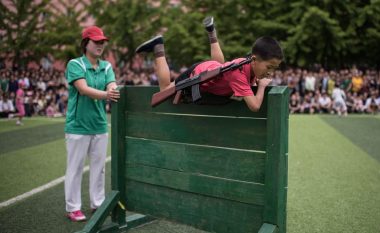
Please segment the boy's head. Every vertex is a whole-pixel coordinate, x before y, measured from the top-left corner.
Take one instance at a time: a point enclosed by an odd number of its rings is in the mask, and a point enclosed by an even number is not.
[[[278,68],[284,57],[282,49],[279,43],[274,39],[270,37],[265,36],[257,39],[254,44],[251,51],[254,58],[252,63],[252,69],[256,77],[260,79],[263,78],[270,78],[273,74],[274,70]]]

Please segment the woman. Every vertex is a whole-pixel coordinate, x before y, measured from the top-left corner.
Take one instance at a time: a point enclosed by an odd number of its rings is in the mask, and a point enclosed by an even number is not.
[[[90,202],[91,208],[94,212],[101,205],[105,197],[104,187],[105,173],[105,163],[108,139],[107,126],[108,128],[105,106],[107,100],[111,100],[116,102],[120,95],[116,89],[115,76],[111,65],[109,62],[99,59],[103,53],[105,45],[108,40],[101,29],[95,26],[91,26],[82,31],[81,48],[84,56],[73,59],[68,62],[65,75],[69,85],[69,95],[65,129],[67,156],[67,166],[65,180],[65,196],[67,216],[71,221],[84,221],[86,218],[81,209],[81,182],[85,157],[89,155],[90,163]]]

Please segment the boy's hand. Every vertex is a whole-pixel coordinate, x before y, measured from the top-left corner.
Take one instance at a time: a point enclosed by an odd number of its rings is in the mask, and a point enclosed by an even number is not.
[[[258,85],[264,87],[265,87],[273,80],[269,78],[261,78],[263,79],[258,79]]]

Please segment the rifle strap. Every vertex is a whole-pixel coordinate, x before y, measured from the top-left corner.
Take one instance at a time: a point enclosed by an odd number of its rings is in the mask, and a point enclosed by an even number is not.
[[[197,66],[203,62],[199,62],[192,65],[192,66],[178,76],[175,80],[175,84],[176,84],[180,81],[181,81],[190,77],[196,67]]]
[[[178,76],[175,80],[175,84],[190,77],[193,73],[193,72],[196,67],[197,66],[203,62],[199,62],[192,65],[192,66]],[[188,96],[190,95],[191,97],[191,88],[190,90],[186,89],[182,90],[184,91],[178,91],[176,94],[175,98],[173,102],[173,104],[178,104],[181,100],[184,95]]]

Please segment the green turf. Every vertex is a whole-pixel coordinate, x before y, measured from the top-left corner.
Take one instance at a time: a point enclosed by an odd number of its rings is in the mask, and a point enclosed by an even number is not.
[[[9,131],[22,130],[28,128],[37,126],[42,125],[54,124],[65,121],[65,118],[55,118],[37,117],[33,117],[31,118],[24,118],[23,122],[24,124],[25,125],[21,126],[16,125],[16,119],[9,119],[11,120],[5,119],[0,119],[0,133]]]
[[[360,143],[353,142],[349,135],[362,134],[352,124],[357,121],[356,117],[349,117],[343,120],[334,117],[304,116],[291,116],[289,134],[289,169],[288,212],[287,225],[289,233],[314,233],[351,232],[380,233],[380,216],[380,163],[372,157],[371,153],[363,149],[363,145],[376,148],[378,141],[369,139],[378,137],[378,131],[373,129],[377,126],[372,120],[380,121],[378,116],[370,117],[360,123],[368,132],[368,141],[364,140]],[[82,228],[84,224],[72,223],[64,218],[64,201],[63,184],[62,184],[8,207],[0,209],[0,232],[72,232]],[[25,186],[33,183],[30,187],[36,187],[40,183],[57,178],[63,173],[65,156],[64,147],[64,139],[8,153],[4,156],[0,156],[0,172],[4,169],[8,171],[0,174],[0,196],[7,190],[13,190],[19,182]],[[131,232],[147,233],[162,232],[202,232],[193,228],[161,220],[133,230]],[[88,177],[83,182],[83,192],[84,210],[88,214]],[[107,190],[109,190],[110,171],[108,163],[106,171],[107,177]],[[43,175],[40,166],[45,169],[50,178],[38,177]],[[40,153],[48,149],[44,156]],[[26,159],[23,165],[19,163]]]
[[[0,133],[0,155],[4,155],[4,154],[12,151],[30,147],[63,138],[64,136],[64,123],[58,121],[58,123],[43,125],[38,125],[33,127],[21,128],[17,130],[12,131],[8,131]],[[19,136],[22,135],[22,137]]]
[[[380,118],[376,118],[372,116],[364,115],[359,115],[357,116],[352,116],[345,118],[346,117],[326,116],[322,117],[322,119],[337,130],[346,137],[351,140],[351,142],[358,146],[363,150],[376,159],[380,162]]]
[[[16,204],[0,209],[0,232],[5,233],[37,232],[56,233],[72,232],[80,230],[84,227],[85,223],[71,223],[65,216],[64,187],[63,183],[41,193],[35,195]],[[82,181],[82,199],[83,203],[82,205],[84,213],[90,218],[91,214],[89,205],[88,184],[88,172],[86,172]],[[106,190],[110,191],[110,163],[107,163],[106,170]]]
[[[17,151],[12,152],[0,157],[0,175],[1,179],[0,186],[0,202],[2,202],[36,188],[64,175],[65,174],[66,158],[66,152],[64,146],[64,139]],[[86,160],[86,165],[89,163]]]
[[[16,130],[0,133],[0,147],[2,152],[0,155],[0,175],[1,179],[0,186],[0,202],[5,201],[11,198],[22,194],[62,176],[64,176],[66,163],[66,153],[63,129],[63,125],[59,121],[46,118],[41,118],[37,120],[29,120],[26,124],[30,125],[25,129],[20,129],[10,121],[4,121],[0,123],[6,127],[14,127]],[[2,137],[3,134],[12,135],[12,137]],[[107,154],[110,155],[110,145]],[[45,120],[46,125],[42,125]],[[5,153],[2,151],[10,151]],[[89,163],[86,160],[86,165]]]
[[[290,121],[290,129],[288,203],[288,232],[306,232],[310,233],[325,232],[346,232],[357,232],[376,233],[380,232],[380,227],[378,223],[380,219],[380,164],[360,148],[355,145],[337,130],[332,128],[319,117],[299,116],[291,116]]]
[[[8,153],[0,157],[0,177],[2,177],[2,181],[0,183],[0,202],[21,194],[51,181],[64,175],[66,162],[66,158],[64,144],[64,140],[57,140],[57,141],[15,151]]]
[[[0,233],[38,232],[65,233],[78,231],[82,229],[86,223],[71,223],[65,216],[64,188],[62,183],[43,192],[37,194],[27,199],[10,206],[0,209]],[[158,220],[149,225],[131,230],[130,233],[149,233],[166,232],[179,233],[183,232],[190,233],[201,233],[203,232],[192,227],[163,220]],[[87,217],[91,217],[91,213],[89,205],[88,182],[88,172],[85,172],[82,184],[82,206],[83,211]],[[110,192],[110,163],[107,163],[106,168],[106,193]],[[110,218],[106,221],[109,222]]]

